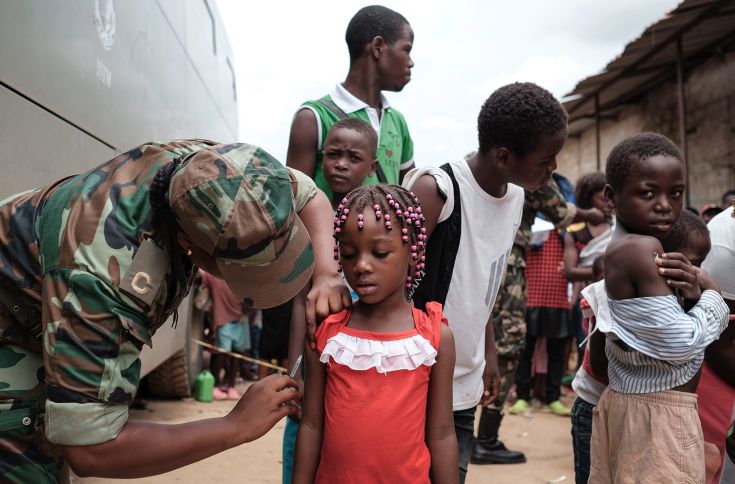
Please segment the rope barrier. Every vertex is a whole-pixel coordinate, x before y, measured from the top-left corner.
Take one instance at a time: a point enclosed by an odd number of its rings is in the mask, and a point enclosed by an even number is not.
[[[241,354],[220,350],[215,346],[200,340],[196,338],[191,338],[192,341],[201,346],[208,349],[213,350],[219,354],[224,354],[229,356],[256,364],[262,366],[273,369],[277,371],[282,374],[286,374],[288,370],[286,368],[253,358]]]

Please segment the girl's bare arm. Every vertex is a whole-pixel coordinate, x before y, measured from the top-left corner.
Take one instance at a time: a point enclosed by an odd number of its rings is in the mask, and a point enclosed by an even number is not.
[[[441,340],[436,362],[431,371],[428,394],[426,426],[426,440],[431,456],[431,469],[430,474],[432,482],[437,482],[453,484],[458,482],[458,450],[454,425],[452,399],[452,384],[455,360],[455,350],[453,334],[447,325],[442,325],[441,332]]]
[[[321,451],[323,434],[325,371],[324,365],[319,361],[319,356],[316,350],[312,350],[308,343],[304,347],[305,380],[304,385],[304,394],[302,416],[297,437],[292,479],[292,483],[297,484],[301,483],[308,484],[313,483],[317,472]]]

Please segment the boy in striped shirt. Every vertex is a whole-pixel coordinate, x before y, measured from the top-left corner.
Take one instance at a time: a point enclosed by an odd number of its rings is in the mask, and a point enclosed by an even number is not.
[[[665,254],[661,243],[681,214],[685,185],[684,168],[680,151],[667,137],[652,133],[644,133],[624,140],[612,150],[607,161],[605,197],[616,208],[617,222],[614,239],[605,252],[605,283],[610,314],[610,327],[606,329],[606,352],[610,384],[601,397],[593,417],[590,482],[598,483],[629,482],[705,482],[704,443],[697,411],[695,392],[705,349],[726,328],[728,309],[717,286],[705,272],[694,270],[686,258],[678,254]],[[686,307],[693,304],[687,313],[680,307],[679,298],[683,299]]]

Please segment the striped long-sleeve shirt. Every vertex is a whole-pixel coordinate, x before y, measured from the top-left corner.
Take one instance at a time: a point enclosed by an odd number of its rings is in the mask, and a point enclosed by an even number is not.
[[[705,348],[716,339],[727,326],[728,316],[728,307],[719,293],[711,290],[705,290],[696,305],[688,312],[684,312],[674,296],[641,297],[622,300],[608,299],[612,320],[612,327],[606,342],[606,353],[609,361],[608,374],[612,389],[620,393],[650,393],[672,389],[691,380],[700,368],[704,357]]]

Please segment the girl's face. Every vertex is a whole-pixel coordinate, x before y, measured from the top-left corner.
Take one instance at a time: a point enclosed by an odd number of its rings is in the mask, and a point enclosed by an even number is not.
[[[368,304],[387,302],[405,303],[405,286],[410,264],[410,252],[408,244],[402,243],[400,224],[394,221],[393,231],[386,231],[383,217],[377,221],[371,209],[367,209],[364,214],[364,229],[359,231],[357,225],[357,213],[350,213],[340,236],[340,259],[345,277],[349,285],[358,295],[361,301]]]
[[[673,157],[665,155],[657,155],[633,163],[622,187],[617,191],[613,191],[610,185],[605,186],[605,195],[614,205],[618,220],[632,233],[653,236],[660,240],[669,232],[681,213],[685,186],[684,169],[681,161]]]

